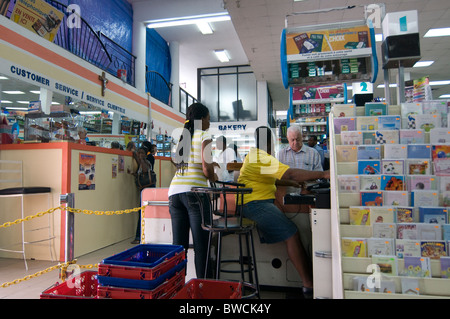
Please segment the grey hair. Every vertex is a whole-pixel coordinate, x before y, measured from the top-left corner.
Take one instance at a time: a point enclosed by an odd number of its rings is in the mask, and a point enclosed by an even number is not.
[[[287,130],[287,134],[289,134],[289,132],[297,133],[301,135],[302,137],[302,127],[299,125],[292,125],[290,126],[289,126]]]

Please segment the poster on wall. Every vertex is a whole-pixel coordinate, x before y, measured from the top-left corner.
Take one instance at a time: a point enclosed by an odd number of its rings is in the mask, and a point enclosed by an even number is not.
[[[124,172],[125,160],[123,155],[118,155],[118,171],[119,173],[123,173]]]
[[[95,190],[95,173],[96,155],[80,153],[79,156],[79,181],[78,190]]]
[[[117,176],[118,168],[118,159],[114,157],[112,159],[111,157],[112,171],[112,177],[114,180]]]
[[[58,10],[49,4],[42,0],[17,0],[11,15],[11,20],[28,29],[36,33],[42,37],[52,42],[56,35],[63,19],[64,13]]]

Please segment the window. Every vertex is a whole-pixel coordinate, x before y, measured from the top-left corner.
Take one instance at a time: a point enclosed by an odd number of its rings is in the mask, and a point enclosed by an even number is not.
[[[236,66],[232,67],[227,67],[207,68],[198,70],[199,90],[198,94],[199,98],[210,110],[211,122],[217,122],[247,120],[257,121],[257,89],[255,76],[251,70],[250,66]]]

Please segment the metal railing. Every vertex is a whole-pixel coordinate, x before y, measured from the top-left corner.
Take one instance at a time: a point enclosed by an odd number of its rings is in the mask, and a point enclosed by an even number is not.
[[[100,31],[98,31],[99,38],[105,46],[111,57],[112,62],[106,70],[107,72],[120,78],[125,82],[135,87],[135,63],[136,57],[130,52],[124,48],[108,37]],[[118,73],[122,71],[122,76]]]
[[[172,92],[172,84],[166,81],[163,76],[159,73],[155,71],[146,71],[146,90],[151,96],[168,105],[172,107],[172,98],[171,100]]]

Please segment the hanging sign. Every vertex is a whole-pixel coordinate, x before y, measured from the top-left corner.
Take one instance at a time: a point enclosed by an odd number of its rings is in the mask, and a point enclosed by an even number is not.
[[[354,82],[353,84],[352,82],[352,87],[353,95],[358,94],[366,94],[373,93],[373,83],[367,82]]]
[[[286,49],[287,61],[312,61],[344,58],[372,54],[369,26],[366,25],[345,28],[322,30],[301,31],[300,29],[287,29],[286,36]]]
[[[335,103],[342,102],[346,100],[346,89],[343,84],[334,85],[326,86],[315,85],[303,87],[292,87],[292,102],[294,105],[299,104],[327,103]]]
[[[56,35],[63,19],[65,13],[63,13],[44,1],[40,0],[17,0],[11,15],[11,20],[34,32],[52,42]]]

